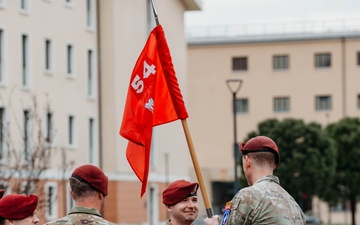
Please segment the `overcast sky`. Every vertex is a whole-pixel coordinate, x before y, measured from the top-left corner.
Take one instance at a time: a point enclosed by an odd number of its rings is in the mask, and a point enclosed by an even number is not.
[[[307,20],[350,20],[360,20],[360,0],[202,0],[203,4],[203,9],[200,11],[186,12],[185,17],[185,23],[187,27],[200,26],[231,25],[250,23],[259,23],[286,22]]]

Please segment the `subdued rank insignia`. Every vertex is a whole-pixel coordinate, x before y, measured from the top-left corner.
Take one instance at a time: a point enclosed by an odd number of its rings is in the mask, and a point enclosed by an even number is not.
[[[93,222],[95,221],[86,219],[82,219],[80,220],[81,224],[88,224],[95,223]]]
[[[224,214],[223,212],[223,216],[222,220],[221,225],[226,225],[228,221],[231,210],[232,202],[230,201],[228,202],[227,202],[223,210]]]
[[[56,223],[65,223],[69,220],[65,220],[61,219],[63,220],[57,220]]]

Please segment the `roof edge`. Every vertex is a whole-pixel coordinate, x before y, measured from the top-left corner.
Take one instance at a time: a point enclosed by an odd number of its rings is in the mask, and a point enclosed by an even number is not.
[[[202,10],[202,2],[203,4],[202,0],[182,0],[180,1],[184,4],[186,11],[193,11]]]

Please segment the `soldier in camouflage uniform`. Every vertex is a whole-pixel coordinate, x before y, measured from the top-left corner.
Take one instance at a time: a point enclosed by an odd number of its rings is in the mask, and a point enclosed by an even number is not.
[[[83,225],[87,224],[92,225],[106,225],[113,224],[102,218],[101,214],[103,211],[104,206],[106,197],[108,193],[108,178],[98,167],[91,165],[87,164],[79,167],[75,169],[69,179],[70,185],[70,193],[75,202],[75,206],[73,207],[68,215],[62,218],[47,223],[44,225]]]
[[[0,225],[35,225],[39,222],[39,218],[36,215],[36,209],[38,202],[38,197],[32,194],[27,196],[20,194],[10,194],[2,198],[4,191],[0,189]]]
[[[271,224],[278,225],[306,225],[305,216],[301,209],[294,199],[280,185],[278,177],[274,176],[273,172],[280,160],[280,156],[278,148],[273,140],[264,136],[258,136],[249,140],[245,145],[241,144],[240,149],[243,155],[242,159],[243,163],[243,170],[249,186],[240,190],[231,201],[227,203],[224,209],[224,215],[222,221],[222,225],[267,225]],[[213,225],[217,224],[217,218],[205,219],[205,225]]]
[[[198,183],[192,183],[188,181],[182,180],[177,180],[169,185],[165,191],[164,189],[163,196],[163,204],[165,204],[167,210],[171,218],[166,222],[166,225],[192,225],[194,220],[198,217],[198,212],[197,191],[199,186]]]

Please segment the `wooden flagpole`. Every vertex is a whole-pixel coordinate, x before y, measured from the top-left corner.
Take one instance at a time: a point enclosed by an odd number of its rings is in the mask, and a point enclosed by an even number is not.
[[[213,212],[212,208],[211,203],[208,196],[205,183],[202,174],[198,161],[197,157],[193,143],[188,126],[186,118],[185,120],[181,120],[186,138],[188,145],[193,164],[198,181],[201,191],[205,206],[208,218],[210,218],[213,216]]]
[[[204,202],[208,218],[210,218],[213,216],[213,212],[212,208],[211,203],[208,196],[205,183],[202,174],[198,161],[197,157],[193,143],[190,133],[186,118],[185,120],[181,120],[188,146],[193,164],[197,178],[201,192]],[[155,19],[156,25],[159,25],[159,21],[157,13],[153,3],[153,0],[150,0],[152,7]]]

